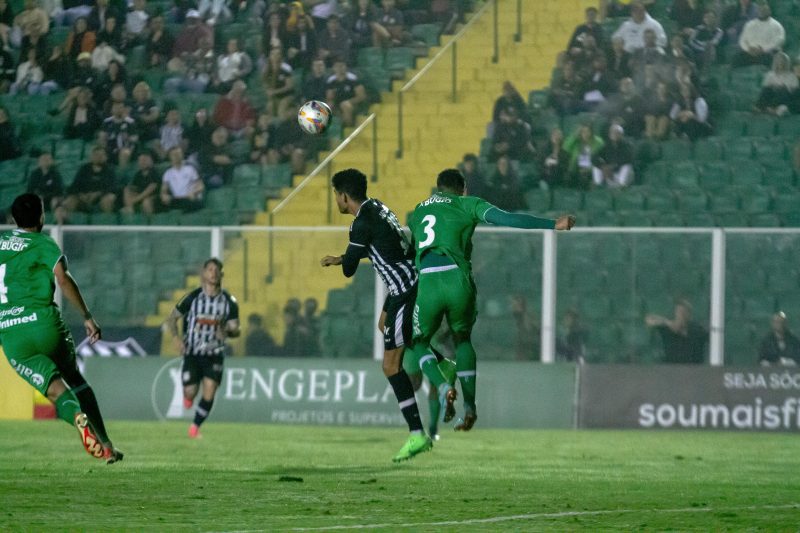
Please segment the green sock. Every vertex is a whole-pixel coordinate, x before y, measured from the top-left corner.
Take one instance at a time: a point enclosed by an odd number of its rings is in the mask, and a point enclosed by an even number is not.
[[[438,366],[438,362],[435,356],[430,349],[428,343],[424,342],[420,342],[415,344],[411,350],[412,358],[412,362],[415,366],[419,366],[423,373],[434,386],[438,388],[446,382],[445,378]]]
[[[58,397],[55,402],[56,411],[59,418],[71,425],[73,425],[75,416],[77,413],[81,412],[80,405],[77,399],[71,391],[67,390]]]
[[[440,404],[437,389],[431,386],[431,393],[428,399],[430,417],[429,428],[429,435],[435,435],[438,431],[438,424],[440,412]]]
[[[456,347],[457,375],[461,385],[463,397],[464,405],[470,408],[474,411],[476,406],[475,400],[476,396],[476,353],[470,341],[460,342]]]

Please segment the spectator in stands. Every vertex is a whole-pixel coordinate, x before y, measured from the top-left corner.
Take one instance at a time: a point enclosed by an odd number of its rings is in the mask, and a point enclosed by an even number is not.
[[[307,356],[306,350],[309,344],[310,332],[304,319],[301,314],[302,305],[299,299],[295,298],[291,298],[287,302],[283,310],[283,316],[285,327],[285,331],[283,347],[283,356],[290,357]]]
[[[22,41],[20,47],[20,58],[27,58],[29,49],[35,49],[36,51],[38,64],[41,64],[47,59],[48,49],[47,35],[42,33],[41,28],[38,22],[34,22],[30,26],[29,34],[22,38]]]
[[[673,68],[680,62],[686,61],[692,64],[693,60],[693,55],[692,51],[686,43],[683,35],[679,34],[675,34],[670,39],[670,43],[665,52],[666,63],[668,67]]]
[[[618,124],[612,124],[609,128],[607,140],[594,158],[593,179],[595,186],[613,188],[625,187],[631,184],[634,178],[633,161],[633,147],[624,137],[624,128]]]
[[[378,12],[378,18],[377,20],[381,27],[385,29],[388,34],[388,38],[381,32],[375,34],[377,41],[376,45],[385,47],[390,46],[400,46],[406,43],[410,40],[410,35],[406,28],[403,13],[395,6],[395,0],[381,0],[381,8]]]
[[[242,80],[237,80],[233,84],[231,89],[228,94],[220,98],[215,107],[213,115],[213,120],[215,124],[226,128],[233,137],[238,138],[249,135],[255,123],[256,113],[245,94],[247,86]]]
[[[166,159],[170,150],[176,147],[187,149],[188,144],[184,137],[184,130],[181,121],[181,117],[180,112],[174,108],[167,112],[164,123],[160,129],[159,141],[156,147],[156,151],[160,159]]]
[[[545,145],[541,152],[540,162],[541,176],[541,183],[549,189],[567,185],[567,177],[570,155],[563,149],[564,136],[561,128],[553,128]]]
[[[642,2],[638,0],[633,0],[630,5],[631,17],[622,24],[613,35],[615,37],[621,37],[624,42],[624,48],[627,52],[632,53],[638,49],[645,46],[645,31],[649,29],[655,33],[657,46],[663,48],[667,43],[667,37],[662,25],[648,14]]]
[[[15,80],[16,74],[15,62],[11,54],[0,46],[0,93],[7,93],[10,86]]]
[[[103,120],[102,116],[92,100],[91,96],[91,92],[87,87],[82,87],[75,92],[73,96],[68,96],[65,100],[68,111],[67,120],[63,132],[64,139],[81,139],[88,141],[93,139]]]
[[[14,19],[14,24],[10,36],[10,40],[13,46],[19,47],[24,37],[29,35],[33,27],[37,27],[43,36],[49,32],[50,24],[50,20],[49,16],[38,4],[38,0],[24,0],[24,8]]]
[[[594,37],[588,34],[584,36],[582,47],[573,49],[569,52],[569,59],[573,61],[576,69],[583,78],[583,73],[591,72],[595,58],[602,57],[606,58],[606,53],[597,47]]]
[[[248,316],[247,323],[247,334],[245,340],[245,356],[273,356],[280,355],[280,347],[277,346],[273,338],[264,327],[261,315],[253,313]]]
[[[169,152],[170,166],[163,175],[160,196],[162,204],[170,209],[178,209],[184,211],[194,211],[202,208],[203,202],[204,185],[195,168],[185,162],[183,151],[180,147],[175,147]]]
[[[302,101],[316,100],[325,101],[327,94],[327,83],[329,76],[326,70],[325,64],[322,59],[315,59],[311,65],[311,71],[305,77],[301,90]]]
[[[673,0],[670,12],[670,17],[676,22],[679,33],[683,33],[701,24],[703,16],[703,9],[702,0]]]
[[[774,55],[771,70],[765,74],[760,94],[755,106],[758,111],[779,116],[787,115],[791,110],[797,111],[796,104],[799,84],[797,76],[791,67],[791,60],[787,54],[780,52]]]
[[[612,77],[618,80],[632,76],[631,63],[630,65],[631,54],[626,51],[624,47],[624,39],[621,37],[613,37],[611,43],[611,49],[608,55],[608,70]]]
[[[239,50],[238,39],[233,38],[228,40],[226,48],[226,53],[219,56],[217,60],[216,72],[212,79],[212,87],[214,92],[225,93],[230,90],[234,81],[246,78],[252,70],[253,66],[252,60],[246,52]]]
[[[187,153],[190,157],[195,157],[197,153],[205,149],[210,142],[212,133],[215,128],[206,109],[200,109],[195,112],[194,120],[185,133],[185,138],[188,144]]]
[[[146,82],[142,81],[135,85],[132,92],[133,100],[131,103],[131,118],[134,119],[139,137],[141,142],[149,142],[159,137],[159,123],[161,116],[160,110],[151,93],[150,87]]]
[[[308,342],[306,351],[308,356],[317,357],[321,355],[320,344],[320,336],[321,331],[319,318],[317,314],[319,306],[318,302],[315,298],[311,297],[305,299],[303,303],[303,318],[306,324],[308,331]]]
[[[771,10],[767,2],[759,5],[757,18],[749,21],[745,24],[738,41],[740,50],[734,58],[732,63],[734,67],[757,64],[770,65],[774,54],[782,49],[785,41],[785,31],[782,25],[771,16]]]
[[[137,171],[130,182],[123,190],[123,213],[132,214],[138,210],[147,215],[155,214],[159,197],[159,187],[162,179],[154,167],[153,153],[146,150],[139,153],[137,160]]]
[[[630,63],[634,76],[641,78],[644,74],[644,68],[647,66],[653,66],[658,71],[660,71],[666,60],[664,48],[658,44],[656,34],[653,30],[648,28],[644,32],[644,43],[643,47],[639,48],[632,53]]]
[[[250,139],[251,146],[249,162],[264,165],[268,163],[268,149],[271,143],[271,136],[273,128],[272,121],[272,117],[267,111],[262,111],[257,118],[255,127]]]
[[[306,16],[298,18],[295,28],[289,32],[286,38],[286,58],[293,69],[307,69],[317,55],[318,49],[317,36],[310,24],[310,18]]]
[[[519,118],[515,107],[505,107],[500,110],[499,122],[495,125],[490,156],[490,160],[495,161],[498,157],[505,155],[516,161],[532,161],[535,156],[535,150],[531,136],[531,127]]]
[[[504,210],[510,211],[528,209],[523,193],[519,177],[516,173],[507,155],[502,155],[497,158],[494,171],[489,178],[483,192],[483,198],[490,203]]]
[[[708,340],[708,332],[704,327],[692,320],[692,306],[687,300],[677,300],[674,309],[674,317],[670,319],[654,314],[647,315],[645,319],[646,325],[656,330],[662,338],[664,354],[662,363],[690,364],[702,364],[705,359],[705,347]]]
[[[357,0],[356,5],[349,17],[347,27],[352,37],[352,46],[356,49],[373,46],[378,46],[380,41],[391,38],[388,32],[378,21],[379,13],[375,4],[370,0]]]
[[[594,7],[588,7],[585,11],[585,22],[577,26],[573,32],[568,43],[567,50],[570,56],[572,56],[580,53],[584,47],[584,42],[587,35],[593,36],[594,44],[599,47],[603,47],[604,39],[604,35],[602,27],[597,21],[598,17],[598,10]]]
[[[14,23],[14,14],[12,8],[7,0],[0,0],[0,49],[10,49],[10,33]]]
[[[124,37],[125,47],[131,47],[145,44],[147,39],[147,30],[150,17],[146,9],[146,0],[133,0],[132,5],[128,11],[125,18]]]
[[[559,114],[564,115],[572,114],[578,111],[579,98],[578,94],[582,83],[574,67],[574,63],[570,61],[565,61],[562,71],[561,76],[555,76],[551,83],[550,94],[550,100],[551,104]]]
[[[502,95],[496,100],[493,108],[492,119],[496,126],[500,121],[501,110],[505,108],[514,108],[518,117],[530,126],[531,124],[531,118],[528,113],[528,109],[527,104],[519,92],[511,81],[504,81],[502,88]]]
[[[92,52],[92,57],[91,62],[92,66],[97,72],[101,73],[107,70],[112,61],[116,62],[120,65],[124,64],[126,57],[119,52],[119,48],[112,45],[109,41],[109,35],[100,34],[97,39],[97,45]],[[111,18],[107,20],[107,24],[113,24],[115,19]]]
[[[569,162],[566,186],[584,189],[588,187],[592,180],[593,166],[593,159],[599,151],[603,148],[604,142],[600,137],[595,135],[591,125],[584,125],[579,128],[577,132],[567,137],[564,142],[563,146],[569,157]]]
[[[574,362],[581,364],[585,362],[586,354],[586,343],[588,339],[588,334],[586,330],[582,325],[580,321],[580,316],[577,310],[571,309],[564,314],[562,321],[562,325],[556,339],[556,358],[561,361]]]
[[[739,0],[737,3],[728,7],[723,11],[721,23],[722,29],[724,30],[727,43],[734,44],[739,42],[739,38],[743,28],[748,21],[757,18],[758,14],[758,9],[755,3],[750,0]]]
[[[76,173],[74,181],[67,191],[67,196],[63,203],[68,213],[76,211],[90,212],[98,208],[105,213],[112,213],[115,209],[117,198],[114,169],[107,163],[106,149],[102,146],[96,145],[91,150],[89,162],[81,166]]]
[[[366,103],[367,96],[365,87],[354,73],[348,70],[346,62],[338,58],[333,65],[333,73],[329,78],[327,82],[326,100],[334,112],[340,116],[345,126],[353,126],[356,113],[362,110],[362,104]]]
[[[114,102],[111,108],[111,115],[104,120],[103,125],[103,138],[105,139],[107,152],[111,157],[112,162],[117,165],[122,169],[126,167],[137,147],[139,139],[134,120],[129,115],[130,110],[127,104],[120,102]]]
[[[105,42],[116,51],[122,51],[124,48],[122,28],[115,17],[108,17],[105,21],[104,25],[96,34],[97,43]]]
[[[95,0],[95,5],[91,10],[87,18],[89,29],[95,32],[99,32],[106,28],[106,24],[107,20],[112,18],[120,21],[121,15],[114,6],[110,5],[109,0]]]
[[[311,0],[311,2],[306,2],[306,4],[312,4],[309,13],[314,23],[314,27],[319,29],[324,28],[326,23],[332,16],[336,16],[338,8],[338,4],[337,0]]]
[[[91,12],[92,8],[92,2],[89,0],[63,0],[62,2],[63,11],[59,12],[54,12],[53,17],[54,23],[57,25],[72,25],[79,17],[87,18]]]
[[[707,9],[703,16],[703,23],[697,26],[688,32],[689,38],[689,46],[692,52],[693,60],[699,67],[704,68],[714,64],[717,60],[717,48],[725,34],[717,22],[717,16],[715,10]]]
[[[666,139],[670,132],[671,121],[670,115],[674,100],[670,92],[667,83],[662,81],[658,83],[655,94],[645,104],[645,137],[651,140],[661,140]]]
[[[280,11],[273,11],[269,16],[266,28],[263,37],[263,51],[267,56],[274,49],[278,49],[283,50],[286,44],[287,37],[286,28],[282,17]]]
[[[174,45],[173,37],[166,30],[164,26],[164,17],[160,14],[156,14],[150,19],[149,28],[149,34],[146,41],[146,51],[147,63],[151,68],[165,65],[171,56]]]
[[[776,365],[795,366],[800,364],[800,339],[791,332],[788,327],[786,314],[781,311],[772,316],[771,323],[771,330],[762,340],[759,347],[759,363],[764,366]]]
[[[107,97],[103,103],[102,110],[104,116],[110,116],[112,111],[112,106],[116,103],[121,103],[127,105],[128,101],[126,86],[124,82],[120,81],[121,82],[114,83]],[[95,99],[97,100],[103,96],[101,92],[104,88],[99,85],[96,90]]]
[[[207,190],[221,187],[230,183],[232,178],[233,173],[234,163],[228,143],[228,133],[226,129],[222,127],[218,127],[213,132],[211,138],[211,142],[208,148],[199,154],[201,177],[206,186]]]
[[[319,52],[319,56],[325,60],[327,65],[332,65],[337,61],[344,61],[345,65],[351,58],[351,50],[352,42],[348,32],[342,26],[338,16],[332,15],[327,20],[325,28],[320,34],[318,40]]]
[[[32,95],[45,94],[49,94],[50,90],[42,85],[44,76],[43,71],[37,59],[37,52],[35,48],[28,49],[27,61],[21,62],[17,69],[16,78],[15,82],[11,85],[9,93],[13,95],[22,92]]]
[[[62,224],[64,221],[66,213],[62,205],[64,198],[64,187],[63,180],[59,172],[55,167],[53,158],[51,152],[44,151],[38,155],[37,166],[31,173],[28,179],[28,183],[27,192],[39,195],[43,200],[45,208],[54,214],[57,223]]]
[[[693,64],[688,59],[678,58],[675,63],[673,70],[671,73],[672,82],[677,88],[681,85],[691,85],[698,88],[700,82]]]
[[[88,53],[91,59],[91,53],[94,49],[96,45],[96,33],[88,28],[87,18],[79,17],[74,23],[72,31],[68,35],[64,47],[66,55],[74,61],[79,60],[79,56],[84,53]]]
[[[272,131],[267,148],[268,164],[277,164],[290,162],[293,174],[303,174],[305,170],[305,145],[307,137],[297,125],[297,120],[295,110],[291,108],[286,108]]]
[[[211,28],[201,21],[199,11],[192,9],[187,12],[184,27],[175,39],[171,56],[179,58],[196,53],[203,44],[209,50],[213,49],[214,40]]]
[[[480,171],[478,158],[475,154],[469,153],[463,156],[462,161],[459,167],[465,179],[466,187],[469,195],[473,196],[484,197],[485,191],[485,180]]]
[[[185,53],[179,58],[172,58],[168,63],[168,70],[178,74],[178,76],[168,78],[164,83],[164,90],[166,94],[185,93],[199,94],[204,92],[211,81],[212,76],[216,69],[216,60],[212,50],[210,40],[205,39],[200,42],[198,49],[191,53]]]
[[[520,361],[535,360],[539,360],[540,344],[540,328],[534,315],[528,310],[527,301],[523,294],[515,294],[511,296],[511,312],[514,319],[516,328],[515,351],[515,358]]]
[[[51,92],[57,91],[69,87],[70,79],[71,65],[67,57],[63,55],[63,48],[59,45],[53,46],[50,54],[43,65],[44,83],[51,85]],[[0,80],[2,77],[2,63],[0,63]]]
[[[4,161],[19,158],[22,154],[21,144],[16,134],[14,125],[11,121],[7,110],[4,106],[0,106],[0,161]]]
[[[709,109],[705,100],[697,91],[693,85],[682,84],[679,88],[680,97],[673,103],[670,113],[673,130],[679,137],[687,138],[693,141],[701,137],[711,135],[713,129],[709,121]]]
[[[631,78],[623,78],[619,83],[619,93],[613,96],[605,110],[607,116],[611,119],[619,123],[623,126],[630,137],[636,138],[640,137],[645,125],[643,118],[645,103],[639,94],[633,81]],[[671,106],[671,99],[667,104]],[[651,96],[648,101],[652,100]]]
[[[294,83],[293,72],[291,66],[283,60],[283,54],[280,48],[273,48],[269,53],[268,59],[264,70],[262,74],[262,81],[267,98],[267,103],[270,113],[277,115],[286,107],[292,105],[294,100]]]
[[[115,86],[122,86],[117,89],[118,99],[127,99],[127,74],[122,63],[112,58],[104,72],[98,74],[98,78],[94,88],[94,94],[95,98],[98,103],[103,103],[110,98]],[[124,95],[119,94],[120,89],[125,91]]]
[[[616,90],[615,81],[611,76],[607,70],[607,61],[605,55],[596,55],[592,61],[591,70],[581,75],[583,81],[580,91],[582,101],[579,105],[579,109],[583,111],[594,111],[602,104],[608,100]]]
[[[214,26],[221,22],[229,22],[233,17],[233,13],[229,5],[229,0],[199,0],[197,9],[200,15],[200,18],[206,21],[209,26]],[[230,4],[234,4],[236,2],[230,2]]]

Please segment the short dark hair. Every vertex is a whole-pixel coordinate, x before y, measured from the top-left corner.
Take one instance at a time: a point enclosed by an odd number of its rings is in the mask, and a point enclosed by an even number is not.
[[[203,264],[203,269],[207,268],[209,264],[215,263],[217,266],[221,271],[223,269],[223,265],[222,261],[215,257],[214,257],[207,259]]]
[[[437,188],[441,191],[453,192],[459,194],[463,193],[466,185],[464,177],[460,170],[453,168],[448,168],[439,173],[437,180]]]
[[[349,168],[338,172],[332,177],[332,184],[336,191],[346,194],[357,201],[366,199],[367,187],[367,178],[365,174],[358,170],[353,168]]]
[[[12,205],[12,215],[19,228],[33,228],[39,226],[44,209],[43,201],[41,197],[36,194],[30,193],[25,193],[16,197]]]

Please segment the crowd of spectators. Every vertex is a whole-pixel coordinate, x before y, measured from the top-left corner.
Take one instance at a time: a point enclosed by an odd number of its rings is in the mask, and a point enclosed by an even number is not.
[[[302,302],[296,298],[291,298],[286,303],[283,310],[284,332],[284,338],[282,344],[277,343],[265,326],[261,315],[254,313],[248,316],[248,324],[244,350],[245,355],[252,356],[314,357],[319,357],[321,353],[321,325],[318,313],[319,304],[315,298],[308,298]]]
[[[422,45],[410,34],[412,25],[433,22],[452,27],[471,2],[464,0],[327,0],[281,1],[185,0],[148,4],[148,0],[73,0],[61,2],[26,0],[23,10],[15,14],[7,1],[0,0],[0,93],[39,95],[63,94],[60,103],[47,111],[64,122],[62,138],[86,141],[85,157],[99,161],[101,148],[105,153],[103,173],[101,201],[87,196],[80,185],[70,184],[63,193],[51,194],[61,221],[68,221],[73,210],[149,214],[165,208],[195,209],[203,205],[204,191],[230,184],[233,168],[237,163],[288,164],[296,174],[304,171],[307,158],[319,145],[298,131],[293,111],[305,99],[327,100],[345,126],[351,126],[374,97],[355,67],[360,48]],[[0,109],[0,161],[50,151],[50,146],[21,143],[18,127],[7,111]],[[185,188],[166,181],[174,173],[179,152],[184,166],[193,167],[200,180],[187,196]],[[204,98],[205,106],[190,117],[183,94],[217,94],[216,104]],[[147,164],[158,171],[156,191],[151,190],[156,178],[133,182]],[[244,34],[225,32],[231,22],[248,29]],[[249,150],[229,150],[230,143],[249,144]],[[51,181],[31,181],[30,187],[46,188]],[[61,176],[61,187],[72,182],[72,176]],[[59,160],[49,164],[58,173]]]

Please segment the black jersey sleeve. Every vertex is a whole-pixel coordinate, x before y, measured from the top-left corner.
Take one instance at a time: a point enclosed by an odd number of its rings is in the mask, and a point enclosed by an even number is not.
[[[195,289],[188,293],[180,300],[176,306],[176,309],[183,315],[187,314],[191,308],[192,303],[201,289]]]
[[[227,318],[228,321],[233,320],[239,320],[239,308],[238,303],[235,297],[226,292],[229,302],[229,312]]]
[[[371,242],[372,236],[369,226],[362,218],[357,218],[351,226],[350,230],[348,247],[343,257],[342,264],[343,274],[347,277],[352,277],[355,273],[358,267],[360,260],[368,255],[368,248]]]

